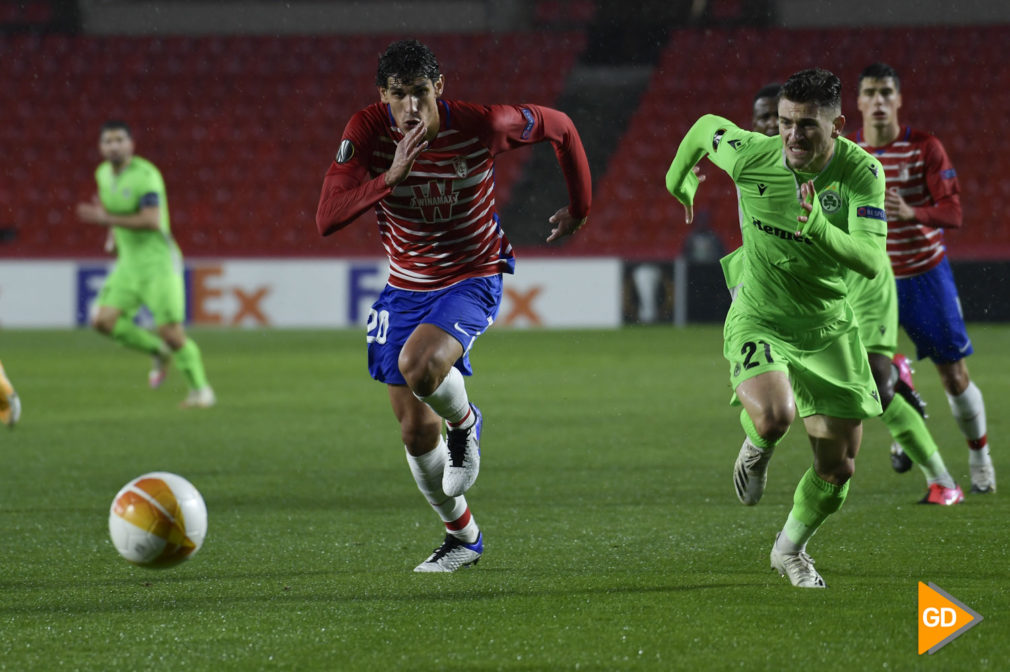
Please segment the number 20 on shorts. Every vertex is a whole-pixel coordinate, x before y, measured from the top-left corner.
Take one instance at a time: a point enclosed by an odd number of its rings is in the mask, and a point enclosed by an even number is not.
[[[368,316],[366,328],[366,339],[369,344],[374,342],[382,345],[386,343],[389,329],[389,312],[385,310],[379,311],[371,309]]]

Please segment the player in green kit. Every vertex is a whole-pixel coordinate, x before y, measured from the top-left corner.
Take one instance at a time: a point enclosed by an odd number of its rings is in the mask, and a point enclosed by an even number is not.
[[[99,192],[94,202],[77,204],[77,215],[84,222],[109,228],[106,249],[117,253],[117,262],[99,294],[93,326],[124,346],[153,355],[155,364],[149,376],[149,385],[157,388],[164,380],[168,364],[173,359],[186,378],[190,391],[181,406],[205,408],[216,404],[215,394],[208,382],[198,346],[184,331],[185,303],[181,253],[171,234],[165,185],[159,170],[150,162],[134,154],[134,143],[128,125],[120,121],[109,121],[102,126],[99,147],[104,160],[94,172]],[[132,320],[141,305],[146,305],[154,317],[157,335],[138,326]]]
[[[746,131],[724,118],[708,114],[697,121],[685,137],[666,176],[667,189],[685,206],[687,222],[693,220],[693,199],[699,182],[691,169],[705,156],[735,180],[743,219],[743,247],[724,265],[737,291],[724,326],[724,348],[736,401],[744,405],[740,416],[746,437],[734,475],[738,491],[757,501],[764,489],[768,459],[798,413],[802,419],[813,449],[813,466],[803,475],[795,491],[793,507],[771,550],[771,566],[798,587],[826,587],[805,547],[827,517],[844,503],[862,435],[862,419],[882,414],[877,391],[847,293],[846,279],[852,271],[872,280],[888,263],[885,251],[884,176],[878,161],[839,135],[844,125],[840,102],[841,83],[834,74],[818,68],[795,73],[784,85],[779,103],[780,138]]]
[[[914,463],[919,465],[927,479],[927,493],[920,503],[952,506],[963,501],[964,496],[947,469],[938,448],[925,423],[921,400],[911,383],[910,372],[903,373],[897,362],[898,304],[894,275],[889,264],[871,281],[854,271],[848,273],[849,301],[860,325],[860,338],[867,351],[870,365],[884,411],[880,417],[887,427],[898,450],[908,463],[904,471]],[[782,85],[770,83],[758,91],[754,98],[752,130],[770,136],[778,136],[778,101]],[[831,191],[820,191],[821,208],[827,212],[836,210],[839,203]],[[750,505],[758,503],[747,492],[737,490],[742,503]],[[734,285],[740,280],[733,277]]]

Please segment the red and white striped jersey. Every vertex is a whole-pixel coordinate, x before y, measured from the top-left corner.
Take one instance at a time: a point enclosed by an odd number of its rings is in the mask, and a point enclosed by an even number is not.
[[[941,142],[933,135],[904,126],[897,138],[887,145],[879,147],[868,146],[862,128],[848,137],[878,159],[884,167],[887,189],[897,187],[900,194],[915,211],[915,221],[888,221],[887,250],[895,276],[899,278],[918,275],[932,269],[941,262],[945,254],[943,228],[958,228],[962,224],[958,182],[955,170]]]
[[[391,166],[397,142],[404,136],[385,103],[376,103],[355,114],[344,129],[340,152],[326,174],[317,214],[317,226],[321,235],[328,235],[347,225],[370,207],[375,207],[381,239],[390,263],[389,285],[402,289],[424,291],[444,288],[468,278],[489,276],[514,270],[514,252],[497,218],[494,189],[494,157],[504,151],[544,141],[552,142],[568,186],[571,214],[579,218],[587,216],[591,202],[591,180],[587,159],[576,129],[566,114],[538,105],[482,105],[439,99],[440,127],[437,137],[416,159],[408,177],[393,189],[386,186],[383,175]]]

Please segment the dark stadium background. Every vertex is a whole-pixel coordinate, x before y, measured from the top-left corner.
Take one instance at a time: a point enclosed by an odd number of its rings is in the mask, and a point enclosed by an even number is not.
[[[672,259],[688,260],[691,321],[720,320],[726,300],[712,256],[740,242],[732,184],[713,167],[697,202],[698,226],[687,228],[662,179],[684,131],[703,112],[717,112],[747,126],[753,93],[764,84],[816,64],[842,76],[849,130],[860,125],[854,90],[857,73],[871,61],[889,61],[903,76],[903,122],[938,134],[959,172],[965,228],[946,235],[968,320],[1010,320],[1010,302],[996,288],[1010,280],[1010,225],[1002,210],[1010,198],[1010,159],[1005,140],[1010,79],[1004,56],[1010,40],[1010,6],[999,3],[888,2],[709,1],[636,3],[580,0],[309,2],[34,0],[0,3],[0,100],[3,161],[0,178],[0,259],[81,259],[101,256],[102,233],[77,223],[72,207],[93,192],[97,128],[106,118],[124,118],[133,125],[139,153],[159,165],[168,182],[173,231],[187,258],[380,256],[371,213],[333,238],[320,239],[312,222],[322,179],[349,115],[377,98],[373,81],[376,56],[390,40],[410,35],[427,41],[441,59],[449,96],[480,102],[536,102],[561,108],[572,116],[583,137],[594,175],[594,205],[590,225],[564,245],[547,247],[545,219],[563,197],[564,187],[549,146],[505,155],[497,167],[499,207],[505,227],[521,254],[619,257],[627,262],[626,279],[638,263],[657,263],[672,283]],[[669,319],[670,297],[662,298],[659,319]],[[627,304],[637,299],[629,279]]]

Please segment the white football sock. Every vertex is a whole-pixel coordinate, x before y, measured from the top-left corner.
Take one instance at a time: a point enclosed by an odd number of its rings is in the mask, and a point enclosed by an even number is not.
[[[472,544],[476,542],[479,537],[480,531],[469,509],[465,504],[464,496],[460,496],[455,499],[462,501],[464,506],[463,512],[455,520],[445,523],[448,532],[460,540],[467,544]]]
[[[438,445],[431,451],[421,456],[414,456],[407,452],[406,457],[412,474],[419,489],[443,522],[449,532],[466,543],[474,543],[478,537],[479,530],[474,519],[470,513],[464,496],[450,497],[442,489],[442,478],[447,455],[447,450],[444,440],[440,437]]]
[[[468,418],[470,407],[463,376],[456,367],[452,367],[444,379],[431,395],[417,398],[425,403],[449,423],[465,428],[470,425],[457,425],[466,418],[471,424],[475,421],[475,417]]]
[[[968,387],[958,396],[947,394],[948,401],[955,420],[965,437],[970,441],[977,441],[985,437],[987,432],[985,408],[982,393],[973,382],[969,382]]]

